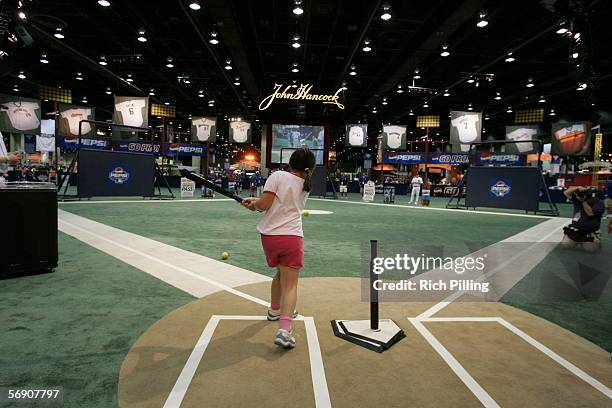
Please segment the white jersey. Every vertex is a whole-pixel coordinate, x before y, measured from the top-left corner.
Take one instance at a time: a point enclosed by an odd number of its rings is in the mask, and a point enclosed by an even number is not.
[[[402,138],[406,131],[406,127],[402,126],[383,126],[383,132],[385,132],[387,136],[387,146],[392,149],[399,149],[402,145]]]
[[[54,152],[55,150],[55,137],[51,135],[37,135],[36,138],[36,151],[41,152]]]
[[[13,128],[22,131],[34,130],[38,128],[41,123],[36,114],[36,110],[40,110],[40,106],[38,102],[29,102],[15,101],[13,102],[7,102],[2,104],[2,106],[8,109],[6,112]]]
[[[265,184],[264,189],[264,193],[270,193],[275,195],[273,203],[257,226],[257,230],[264,235],[290,235],[303,237],[302,220],[302,212],[304,209],[308,193],[303,190],[304,179],[291,173],[283,171],[276,171],[270,175]]]
[[[78,136],[79,132],[79,124],[81,120],[89,120],[93,109],[87,108],[73,108],[62,112],[60,116],[68,121],[69,129],[71,135]],[[83,123],[81,126],[82,135],[89,134],[91,131],[91,127],[90,123]]]
[[[420,176],[416,176],[412,178],[411,183],[413,188],[420,188],[420,187],[423,183],[423,181],[421,177]]]
[[[582,133],[586,133],[585,125],[581,124],[573,124],[573,125],[566,127],[560,129],[555,132],[554,135],[557,140],[560,140],[566,138],[566,137],[575,136]]]
[[[349,145],[354,146],[360,146],[364,145],[364,141],[365,137],[364,130],[361,126],[351,126],[349,129]]]
[[[527,141],[524,143],[516,143],[516,147],[520,153],[525,153],[533,150],[533,143],[529,142],[535,139],[538,132],[537,129],[531,128],[520,128],[506,134],[507,140],[518,141]]]
[[[8,157],[8,152],[6,148],[6,146],[3,139],[2,133],[0,131],[0,158],[4,158]],[[0,162],[0,171],[3,171],[7,169],[7,164],[6,164],[1,161]]]
[[[115,110],[122,113],[121,114],[123,121],[122,125],[137,127],[142,127],[144,123],[144,120],[142,112],[142,108],[146,106],[146,102],[145,99],[135,99],[119,103],[115,105]]]
[[[233,142],[238,143],[243,143],[247,142],[248,138],[248,133],[251,128],[251,123],[242,121],[238,121],[236,122],[231,122],[230,127],[233,132]]]
[[[196,137],[198,141],[206,142],[210,139],[211,135],[212,127],[215,126],[216,122],[214,119],[204,118],[200,118],[192,121],[192,125],[196,128]]]
[[[469,143],[474,142],[479,138],[478,130],[476,124],[479,120],[479,114],[466,114],[457,117],[451,121],[451,125],[456,128],[460,142],[463,143],[460,145],[462,151],[469,151]]]

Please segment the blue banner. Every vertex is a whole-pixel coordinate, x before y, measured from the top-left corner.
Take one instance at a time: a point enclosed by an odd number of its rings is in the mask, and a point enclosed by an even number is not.
[[[160,149],[160,144],[151,142],[143,141],[123,141],[119,142],[115,142],[113,145],[114,150],[119,151],[125,151],[139,153],[154,153],[155,155],[159,155]]]
[[[521,155],[513,154],[497,154],[481,153],[477,159],[477,164],[482,165],[514,165],[516,166],[525,164],[525,156]]]
[[[207,154],[206,147],[202,145],[182,143],[171,143],[167,144],[164,144],[164,155],[171,156],[198,156],[205,157]]]
[[[390,152],[384,152],[384,158],[385,158],[384,162],[390,164],[402,164],[407,165],[424,163],[424,153],[416,152],[396,152],[398,153]]]
[[[81,148],[94,149],[105,150],[109,149],[110,145],[109,139],[105,138],[87,138],[83,137],[85,138],[81,138]],[[69,139],[62,137],[58,137],[58,141],[57,146],[61,148],[79,148],[78,138],[73,139]]]
[[[469,154],[451,153],[429,153],[429,164],[441,164],[452,165],[469,164]]]

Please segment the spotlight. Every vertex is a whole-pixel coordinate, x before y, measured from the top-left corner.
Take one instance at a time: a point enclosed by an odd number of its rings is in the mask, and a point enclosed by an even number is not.
[[[15,84],[12,90],[15,92],[19,92],[19,89],[17,84]]]
[[[88,103],[87,96],[84,96],[82,100],[83,103]]]
[[[219,44],[219,40],[217,38],[218,34],[216,31],[212,31],[210,34],[210,37],[209,42],[214,45],[215,45]]]
[[[298,73],[299,71],[298,67],[298,63],[296,62],[295,61],[292,65],[292,67],[291,71],[294,73]]]
[[[109,95],[113,94],[112,93],[111,88],[109,87],[107,87],[105,93]]]
[[[53,36],[59,39],[64,39],[65,37],[62,31],[64,30],[60,27],[58,27],[57,26],[56,31]]]
[[[201,5],[200,5],[199,1],[194,0],[190,2],[189,6],[192,10],[196,10],[196,11],[201,9]]]
[[[440,54],[442,57],[446,57],[450,55],[450,51],[449,53],[448,48],[449,48],[447,44],[443,44],[442,46],[442,50]]]
[[[443,94],[444,97],[446,97],[450,96],[449,90],[447,89],[446,89]]]
[[[27,19],[27,15],[24,10],[19,9],[21,10],[18,10],[17,16],[22,20],[26,20]]]
[[[467,83],[471,83],[470,84],[475,82],[475,80],[473,76],[471,77],[467,80]]]
[[[356,68],[356,67],[354,64],[350,66],[350,68],[349,75],[353,76],[357,75]]]
[[[414,114],[412,110],[409,111],[409,116],[414,116]]]
[[[545,103],[546,101],[544,97],[545,96],[541,96],[538,102],[541,103]]]
[[[174,66],[172,57],[168,57],[167,60],[167,62],[166,67],[169,68],[173,68]]]
[[[402,93],[404,92],[402,86],[402,84],[399,84],[398,83],[397,88],[396,92],[401,94]]]
[[[486,19],[486,12],[482,11],[479,14],[479,19],[476,25],[481,28],[485,27],[488,25],[488,21]]]
[[[413,77],[416,81],[416,79],[420,79],[421,78],[420,73],[419,67],[418,69],[417,67],[414,71],[414,75]]]
[[[485,121],[486,119],[487,121],[491,119],[490,118],[487,114],[485,117]]]
[[[140,28],[138,32],[139,35],[137,39],[138,41],[143,43],[147,42],[147,37],[146,39],[145,34],[146,32],[144,28]]]
[[[556,114],[554,109],[552,107],[549,114],[549,116],[555,116]]]
[[[228,58],[226,61],[226,64],[224,68],[227,70],[232,70],[231,61],[232,60]]]
[[[98,4],[101,6],[105,7],[109,7],[111,5],[110,1],[106,0],[98,0]]]
[[[579,53],[577,52],[573,52],[575,53],[571,53],[573,54],[571,55],[573,59],[577,59],[579,57]]]
[[[513,56],[513,53],[511,52],[509,52],[506,57],[505,62],[514,62],[516,60]]]
[[[564,21],[562,22],[561,23],[559,29],[555,32],[558,34],[562,35],[568,32],[568,30],[565,25],[566,25],[566,22]]]
[[[424,108],[429,108],[428,102],[426,101],[425,100],[423,107]]]
[[[473,109],[472,103],[469,103],[467,109],[468,111],[472,111]]]
[[[294,6],[293,10],[292,10],[295,15],[300,15],[304,13],[304,11],[301,5],[302,4],[302,0],[295,0],[294,2]]]
[[[389,3],[385,3],[382,7],[382,13],[380,17],[382,20],[386,21],[392,18],[391,17],[390,9],[391,7]]]
[[[133,81],[132,74],[127,74],[127,76],[126,81],[130,83],[134,82]]]
[[[83,81],[83,78],[81,73],[79,71],[76,75],[76,79],[80,81]]]
[[[155,96],[154,88],[151,88],[149,92],[150,97],[151,96]]]
[[[105,56],[103,54],[101,57],[100,55],[99,64],[103,66],[109,65],[108,64],[108,63]]]
[[[383,105],[387,105],[388,103],[386,97],[384,97],[381,104]]]
[[[587,83],[583,83],[585,82],[581,83],[580,83],[576,89],[576,90],[581,91],[587,89],[588,86]]]
[[[371,41],[369,40],[371,39],[367,38],[364,41],[364,45],[362,49],[365,52],[369,52],[373,49],[370,46]]]
[[[512,113],[513,111],[511,107],[512,106],[508,106],[508,108],[506,112],[508,113]]]
[[[534,85],[533,80],[534,79],[530,77],[527,82],[525,86],[529,88],[533,87]]]
[[[23,79],[21,80],[26,79],[26,75],[25,75],[24,71],[20,71],[18,75],[18,78]]]
[[[171,104],[168,102],[164,102],[165,107],[166,106],[169,106]]]
[[[47,55],[46,53],[42,53],[40,58],[40,62],[44,64],[48,64],[49,62],[48,58],[47,60]]]
[[[240,84],[240,78],[237,76],[236,76],[234,81],[234,85],[239,86]]]
[[[300,41],[299,43],[300,38],[299,34],[294,34],[292,38],[293,44],[292,42],[292,47],[296,49],[300,48],[301,46]]]

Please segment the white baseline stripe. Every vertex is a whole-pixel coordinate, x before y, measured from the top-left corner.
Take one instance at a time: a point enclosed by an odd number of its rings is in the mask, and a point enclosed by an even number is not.
[[[542,215],[522,214],[508,213],[489,211],[468,210],[444,208],[431,207],[415,206],[395,204],[374,203],[344,200],[336,200],[330,201],[329,199],[315,198],[308,198],[312,200],[330,202],[336,203],[337,202],[364,205],[368,205],[388,207],[393,207],[409,209],[420,210],[440,211],[457,212],[464,214],[476,214],[508,216],[513,217],[536,218],[544,219],[553,218],[557,218],[555,217]]]
[[[183,400],[189,386],[206,349],[210,343],[214,332],[219,322],[219,316],[213,315],[204,329],[180,374],[163,407],[164,408],[179,408]]]
[[[478,383],[457,360],[433,335],[417,318],[407,318],[429,343],[459,378],[470,390],[486,408],[501,408],[496,402]]]
[[[98,239],[118,247],[122,249],[133,253],[177,271],[189,276],[203,281],[219,288],[233,294],[266,307],[269,307],[269,302],[263,300],[245,293],[223,284],[190,271],[138,250],[116,242],[105,237],[68,222],[60,219],[59,222],[60,226],[63,224],[82,232],[90,235]]]

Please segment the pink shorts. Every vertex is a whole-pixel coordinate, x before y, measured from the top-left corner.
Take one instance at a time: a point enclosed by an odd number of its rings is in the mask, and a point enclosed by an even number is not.
[[[268,265],[269,267],[285,266],[297,269],[303,268],[303,238],[299,236],[285,235],[263,235],[262,233],[261,238],[262,244]]]

